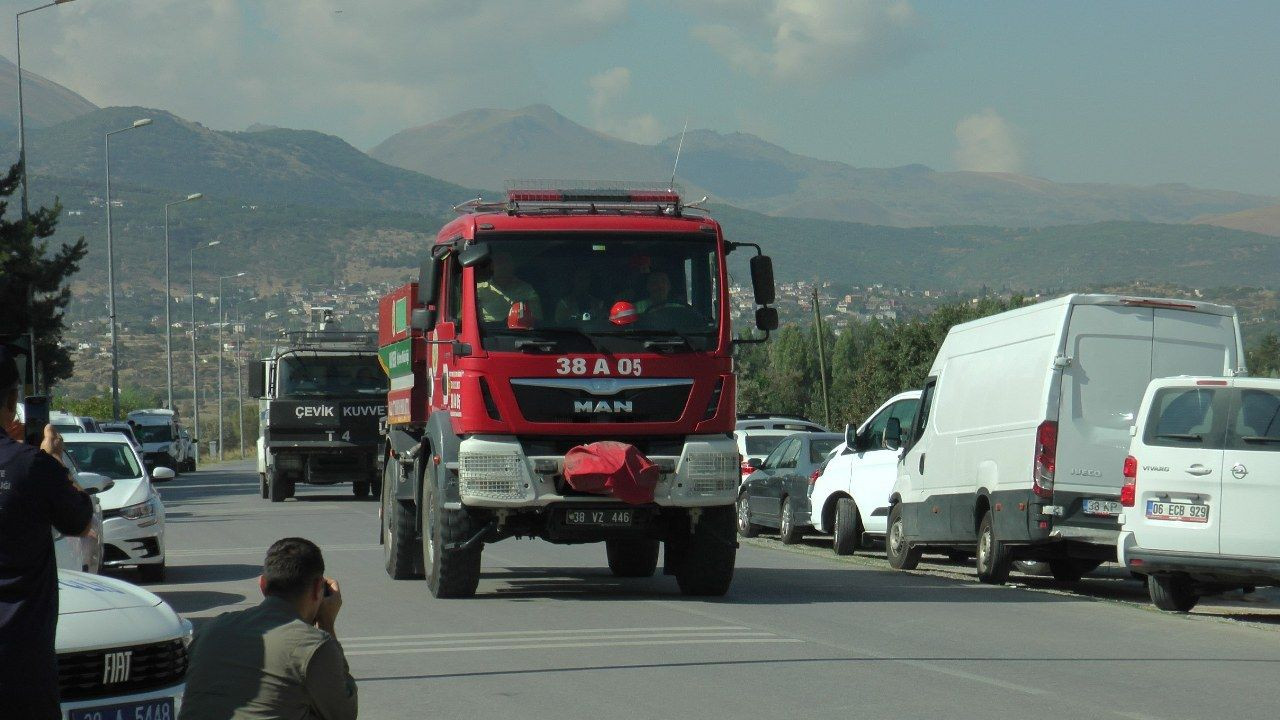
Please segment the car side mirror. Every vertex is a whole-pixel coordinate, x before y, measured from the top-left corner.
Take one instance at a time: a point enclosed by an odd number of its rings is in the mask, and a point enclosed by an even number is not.
[[[173,469],[165,466],[158,466],[152,471],[151,476],[153,480],[171,480],[175,478],[176,474]]]
[[[747,467],[751,468],[752,470],[756,470],[760,468],[763,464],[763,460],[759,458],[749,458],[746,463]]]
[[[850,424],[847,424],[844,430],[845,453],[852,452],[856,449],[856,428]]]
[[[889,418],[883,435],[882,446],[887,449],[896,450],[900,448],[902,443],[902,432],[900,419],[894,418]]]
[[[111,489],[115,485],[114,480],[100,474],[89,472],[80,472],[76,474],[76,481],[85,492],[91,494],[98,494]]]

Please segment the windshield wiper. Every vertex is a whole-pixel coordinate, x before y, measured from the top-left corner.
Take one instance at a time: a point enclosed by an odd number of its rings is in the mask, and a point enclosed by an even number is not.
[[[514,341],[513,345],[514,349],[518,350],[535,349],[545,352],[550,352],[554,350],[558,343],[554,340],[522,339]]]
[[[1241,440],[1248,443],[1280,443],[1280,436],[1242,436]]]
[[[1202,442],[1203,438],[1201,434],[1189,434],[1167,433],[1162,434],[1157,434],[1157,438],[1171,439],[1185,441]]]
[[[548,327],[517,331],[500,331],[494,334],[501,334],[520,337],[512,345],[517,350],[522,350],[527,348],[545,351],[552,351],[566,340],[577,339],[585,342],[593,350],[599,349],[592,337],[581,330],[570,328]]]
[[[599,331],[593,334],[609,336],[628,337],[638,339],[648,336],[654,336],[671,339],[659,340],[651,339],[645,340],[643,347],[647,350],[674,350],[685,347],[691,350],[695,349],[690,337],[678,331],[662,329],[637,329],[633,330]]]
[[[644,350],[673,351],[683,347],[692,350],[693,346],[687,338],[681,337],[681,338],[662,340],[648,340],[643,343]]]

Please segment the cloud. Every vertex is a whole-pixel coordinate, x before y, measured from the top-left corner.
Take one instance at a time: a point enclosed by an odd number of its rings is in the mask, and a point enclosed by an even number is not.
[[[626,20],[627,0],[539,0],[536,13],[525,0],[474,0],[465,4],[441,0],[363,0],[356,2],[333,0],[208,0],[198,3],[179,0],[147,0],[143,2],[77,2],[43,12],[23,22],[24,65],[75,90],[98,104],[158,106],[218,128],[241,129],[254,122],[333,131],[359,144],[370,145],[399,130],[477,106],[515,106],[544,100],[544,82],[537,74],[538,61],[577,39],[595,38]],[[0,37],[0,50],[12,57],[12,34]]]
[[[715,20],[693,27],[694,38],[705,42],[735,67],[750,74],[779,81],[823,81],[836,74],[845,76],[865,72],[905,58],[923,45],[917,31],[922,22],[906,0],[706,0],[702,10]]]
[[[957,169],[984,172],[1019,172],[1023,166],[1023,152],[1017,129],[1000,116],[994,109],[988,108],[962,119],[956,124],[955,135],[958,144],[953,156]]]
[[[628,95],[631,85],[631,71],[625,67],[615,67],[597,74],[588,79],[587,84],[592,94],[588,102],[597,130],[637,143],[654,144],[663,138],[661,123],[652,113],[629,114],[619,108],[619,103]]]

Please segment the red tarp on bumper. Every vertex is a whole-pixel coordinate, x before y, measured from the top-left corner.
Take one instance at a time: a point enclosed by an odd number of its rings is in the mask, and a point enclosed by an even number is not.
[[[577,491],[601,495],[610,495],[629,504],[637,505],[653,502],[656,485],[660,477],[660,469],[632,445],[614,441],[602,441],[572,448],[565,456],[564,475],[568,485]]]

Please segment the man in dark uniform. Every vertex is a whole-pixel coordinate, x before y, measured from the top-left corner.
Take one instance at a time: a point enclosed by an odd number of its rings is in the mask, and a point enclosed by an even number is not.
[[[39,449],[0,433],[0,707],[3,718],[46,720],[61,718],[58,695],[58,677],[54,645],[58,608],[57,579],[52,529],[67,535],[81,535],[89,530],[93,513],[91,497],[78,488],[61,464],[62,440],[50,424]],[[13,426],[20,387],[17,365],[4,347],[0,345],[0,429]]]

